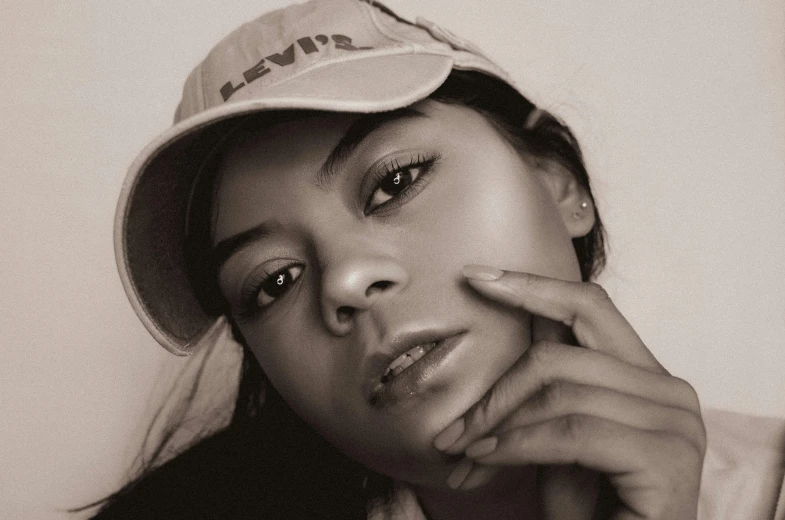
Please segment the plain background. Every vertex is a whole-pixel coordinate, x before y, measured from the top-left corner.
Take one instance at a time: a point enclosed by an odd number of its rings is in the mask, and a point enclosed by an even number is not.
[[[697,387],[704,406],[785,418],[785,64],[785,5],[781,0],[499,1],[391,0],[387,4],[407,16],[422,15],[474,41],[500,62],[539,102],[569,122],[582,142],[610,238],[611,261],[601,281],[662,364]],[[62,518],[56,511],[94,500],[117,487],[136,451],[140,432],[171,376],[183,363],[156,346],[136,319],[122,291],[114,263],[111,232],[115,200],[128,165],[147,142],[169,125],[184,78],[215,42],[239,24],[285,1],[193,0],[121,2],[6,0],[0,22],[2,188],[0,192],[0,327],[2,331],[0,383],[0,518]]]

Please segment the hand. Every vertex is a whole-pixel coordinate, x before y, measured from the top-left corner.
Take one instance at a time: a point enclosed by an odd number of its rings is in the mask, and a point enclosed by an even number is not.
[[[586,496],[578,485],[586,486],[585,472],[571,482],[574,489],[564,492],[566,474],[569,482],[570,464],[603,473],[618,497],[609,517],[615,520],[650,519],[695,519],[706,439],[697,394],[687,382],[669,375],[649,351],[600,286],[590,283],[567,282],[528,274],[474,266],[463,270],[470,285],[485,297],[569,326],[581,348],[550,341],[536,341],[474,406],[436,438],[435,445],[452,454],[465,453],[467,459],[459,465],[448,482],[455,487],[470,488],[485,482],[499,466],[543,465],[561,478],[552,480],[562,495]],[[560,504],[542,504],[547,518],[563,518],[552,513]],[[545,485],[540,497],[554,495]],[[448,445],[462,429],[458,439]]]

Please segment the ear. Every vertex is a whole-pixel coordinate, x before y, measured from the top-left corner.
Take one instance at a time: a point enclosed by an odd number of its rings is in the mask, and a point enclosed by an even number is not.
[[[587,189],[578,183],[572,172],[556,161],[543,159],[538,161],[535,165],[539,179],[555,203],[570,236],[574,238],[586,236],[591,230],[595,223],[594,203]]]

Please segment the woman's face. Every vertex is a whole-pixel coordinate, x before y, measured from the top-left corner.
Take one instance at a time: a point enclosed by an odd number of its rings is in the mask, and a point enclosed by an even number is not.
[[[418,485],[442,486],[453,462],[432,447],[432,440],[440,431],[474,404],[532,343],[532,316],[504,308],[479,297],[463,280],[460,269],[467,264],[481,264],[575,280],[581,279],[569,234],[541,172],[524,160],[484,117],[468,108],[426,100],[401,111],[373,116],[331,114],[284,123],[237,137],[224,156],[216,189],[213,232],[215,244],[228,253],[219,273],[219,283],[244,337],[272,383],[295,412],[341,450],[375,471]]]

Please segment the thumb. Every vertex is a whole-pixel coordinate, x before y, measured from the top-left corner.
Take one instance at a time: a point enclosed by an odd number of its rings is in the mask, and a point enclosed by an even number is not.
[[[577,465],[543,465],[538,468],[537,482],[540,505],[544,520],[585,520],[593,517],[598,499],[600,474]]]

